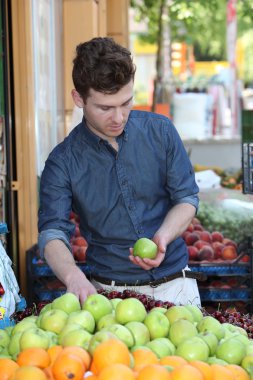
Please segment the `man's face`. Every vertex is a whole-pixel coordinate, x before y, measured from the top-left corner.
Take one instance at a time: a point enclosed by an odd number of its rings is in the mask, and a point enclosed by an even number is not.
[[[131,81],[115,94],[104,94],[91,89],[88,97],[85,103],[83,103],[83,110],[87,125],[91,131],[102,138],[111,142],[115,140],[115,138],[121,134],[128,119],[129,114],[131,110],[133,101],[133,81]]]

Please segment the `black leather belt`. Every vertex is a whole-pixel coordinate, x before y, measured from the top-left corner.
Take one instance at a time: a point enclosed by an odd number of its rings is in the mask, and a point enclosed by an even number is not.
[[[184,271],[178,272],[154,281],[138,281],[129,283],[127,282],[114,281],[110,279],[104,278],[100,278],[102,277],[92,275],[92,279],[105,285],[118,286],[147,286],[156,287],[164,283],[166,283],[175,279],[184,277],[198,280],[199,281],[204,281],[207,279],[207,275],[205,273],[186,270]]]

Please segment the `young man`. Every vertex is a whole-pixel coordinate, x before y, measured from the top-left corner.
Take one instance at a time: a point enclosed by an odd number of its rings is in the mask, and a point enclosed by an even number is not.
[[[181,140],[175,128],[169,119],[163,116],[146,112],[132,111],[135,68],[129,51],[108,38],[95,38],[77,46],[72,75],[75,89],[71,92],[75,105],[83,109],[84,119],[49,155],[41,179],[39,219],[39,244],[40,250],[57,277],[66,285],[67,291],[76,294],[82,302],[99,287],[123,289],[128,287],[153,296],[158,299],[179,303],[200,303],[196,280],[189,278],[187,269],[188,255],[186,246],[181,236],[191,221],[198,206],[198,191],[193,170]],[[75,265],[69,241],[75,229],[69,218],[71,209],[80,216],[80,231],[88,242],[87,261],[90,271],[86,275]],[[158,246],[158,252],[155,259],[141,259],[132,255],[132,246],[141,237],[151,238]]]

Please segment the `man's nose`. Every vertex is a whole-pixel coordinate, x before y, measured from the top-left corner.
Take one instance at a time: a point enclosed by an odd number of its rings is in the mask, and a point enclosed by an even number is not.
[[[112,119],[113,117],[113,122],[116,124],[121,124],[123,121],[123,112],[121,108],[115,108],[113,114]]]

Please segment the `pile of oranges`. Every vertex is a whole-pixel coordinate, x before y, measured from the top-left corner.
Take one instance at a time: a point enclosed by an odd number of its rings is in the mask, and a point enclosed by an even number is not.
[[[224,366],[217,364],[210,365],[204,362],[198,361],[187,362],[183,357],[173,356],[168,356],[160,359],[152,352],[146,349],[139,348],[132,353],[130,353],[126,345],[119,340],[113,339],[109,339],[98,345],[92,357],[87,351],[80,347],[72,346],[63,348],[59,345],[53,346],[46,350],[39,348],[29,348],[21,351],[16,360],[5,358],[0,358],[0,380],[81,380],[85,379],[90,380],[187,380],[191,379],[198,380],[249,380],[250,378],[246,371],[241,367],[237,365],[228,365]]]

